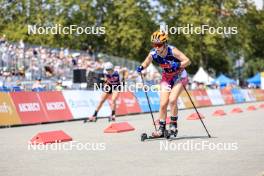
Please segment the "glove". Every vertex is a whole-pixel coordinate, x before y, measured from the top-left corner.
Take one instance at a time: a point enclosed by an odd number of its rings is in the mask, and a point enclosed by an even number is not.
[[[140,72],[145,68],[142,66],[138,66],[136,70],[138,73],[142,73]]]
[[[180,62],[176,62],[173,61],[169,64],[171,64],[171,69],[176,70],[180,68],[181,63]]]

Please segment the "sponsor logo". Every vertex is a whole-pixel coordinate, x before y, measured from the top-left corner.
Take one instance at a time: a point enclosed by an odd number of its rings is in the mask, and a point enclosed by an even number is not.
[[[210,99],[206,96],[195,96],[198,102],[199,101],[208,100]]]
[[[53,110],[57,111],[55,110],[64,110],[65,108],[65,103],[63,102],[48,102],[50,103],[46,103],[47,110],[51,111]]]
[[[7,102],[2,102],[4,103],[0,104],[0,113],[7,113],[12,114],[12,108],[5,103]]]
[[[21,112],[33,112],[40,111],[40,107],[39,103],[20,103],[22,104],[18,104],[19,110]]]
[[[125,103],[128,107],[133,107],[136,102],[135,98],[131,99],[125,98],[123,99]]]
[[[88,102],[90,101],[84,100],[76,100],[70,99],[69,101],[69,105],[73,108],[74,108],[89,107],[91,103]]]

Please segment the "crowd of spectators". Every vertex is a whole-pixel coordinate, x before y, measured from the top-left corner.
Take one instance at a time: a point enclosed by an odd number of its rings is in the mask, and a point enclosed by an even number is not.
[[[87,76],[92,75],[88,73],[102,73],[104,64],[109,59],[105,59],[96,55],[90,45],[86,51],[73,51],[67,48],[54,49],[41,46],[36,46],[26,45],[22,40],[17,43],[8,42],[5,35],[0,37],[0,88],[6,90],[16,87],[17,90],[40,90],[44,89],[49,90],[59,90],[77,88],[73,86],[73,69],[85,69],[87,73]],[[126,81],[129,85],[142,82],[140,75],[132,68],[128,68],[123,63],[123,67],[116,64],[115,66],[115,70],[126,70],[125,75],[121,75],[121,77],[126,77]],[[161,77],[160,72],[152,65],[150,69],[144,70],[142,73],[148,85],[153,85],[158,84]],[[191,82],[187,87],[189,89],[216,89],[220,87],[216,84],[206,85],[202,83],[188,81]],[[236,85],[229,85],[225,88],[232,88],[237,87]]]
[[[10,87],[15,86],[21,86],[22,90],[26,88],[22,86],[22,83],[28,83],[33,89],[33,82],[41,79],[44,84],[46,80],[53,85],[52,87],[53,89],[65,87],[70,88],[70,86],[63,86],[63,82],[73,79],[73,69],[87,69],[87,75],[89,75],[89,72],[102,72],[105,61],[101,58],[99,58],[95,55],[91,46],[90,45],[86,51],[73,51],[66,48],[55,49],[53,48],[48,48],[40,46],[30,46],[25,44],[22,40],[17,43],[12,43],[7,41],[6,36],[3,35],[0,39],[0,86]],[[130,83],[134,83],[141,82],[141,78],[134,70],[116,65],[115,69],[127,69],[126,76]],[[143,73],[146,78],[147,82],[151,84],[155,84],[160,78],[160,74],[156,71],[157,72],[147,72]]]

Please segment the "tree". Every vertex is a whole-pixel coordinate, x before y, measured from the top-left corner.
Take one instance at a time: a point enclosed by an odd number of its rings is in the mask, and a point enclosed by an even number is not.
[[[244,70],[244,74],[243,74],[245,78],[252,76],[258,72],[260,72],[264,71],[264,49],[263,51],[264,45],[264,10],[259,10],[259,11],[254,8],[250,8],[245,18],[246,22],[247,22],[248,28],[250,35],[249,51],[247,52],[246,59],[245,57],[246,62]]]
[[[162,13],[160,13],[164,22],[170,26],[187,26],[187,24],[191,24],[194,26],[208,25],[215,28],[220,27],[238,27],[238,34],[233,35],[233,34],[222,35],[216,34],[211,34],[207,32],[205,34],[177,35],[171,36],[171,43],[175,45],[179,48],[191,58],[192,62],[190,70],[191,73],[195,73],[200,64],[207,69],[212,68],[218,75],[220,72],[232,74],[233,70],[232,66],[236,59],[240,58],[243,53],[248,50],[249,42],[248,31],[244,19],[245,11],[251,6],[245,1],[234,0],[228,1],[219,0],[215,1],[205,0],[204,1],[196,0],[175,1],[171,0],[167,1],[163,0],[160,3],[164,9]]]
[[[0,34],[6,34],[8,39],[12,41],[18,41],[22,39],[27,43],[52,47],[68,47],[72,49],[85,49],[91,46],[96,49],[97,52],[101,52],[130,59],[143,61],[150,49],[150,35],[159,28],[159,24],[166,24],[170,27],[185,27],[189,28],[200,27],[203,25],[208,25],[215,28],[222,27],[237,27],[238,34],[212,34],[207,31],[203,34],[169,34],[169,43],[176,46],[188,56],[191,60],[192,64],[188,70],[191,73],[195,73],[200,65],[218,74],[222,72],[234,77],[238,72],[233,68],[237,59],[245,58],[245,65],[242,71],[242,76],[245,78],[263,70],[264,50],[264,29],[263,25],[264,19],[263,10],[256,10],[255,6],[247,0],[217,0],[213,1],[209,0],[156,0],[151,2],[143,0],[122,0],[118,1],[110,0],[69,0],[65,1],[55,0],[24,0],[16,1],[2,0],[0,3]],[[28,35],[28,31],[27,24],[43,26],[53,26],[56,24],[63,26],[75,25],[83,27],[105,27],[105,34],[91,35],[66,34]]]
[[[119,1],[113,1],[112,6],[108,10],[103,24],[106,28],[107,31],[105,36],[106,52],[116,55],[130,58],[138,60],[142,60],[142,58],[146,56],[149,47],[150,36],[153,31],[157,29],[157,27],[151,19],[152,14],[148,3],[144,1],[138,0],[121,0]]]

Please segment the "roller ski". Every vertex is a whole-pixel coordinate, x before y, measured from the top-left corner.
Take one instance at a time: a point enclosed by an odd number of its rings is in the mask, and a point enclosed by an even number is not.
[[[151,136],[149,136],[145,133],[144,132],[141,136],[141,140],[142,142],[149,139],[155,139],[162,138],[169,139],[170,135],[169,134],[167,129],[166,131],[166,126],[165,122],[159,122],[160,125],[158,130],[154,132],[153,132]]]
[[[109,122],[113,121],[117,120],[116,119],[115,115],[110,115],[112,116],[109,116],[108,120]]]
[[[84,123],[91,122],[96,122],[97,121],[97,117],[96,116],[92,116],[84,120]]]
[[[178,117],[177,116],[175,117],[171,117],[171,122],[170,123],[168,132],[170,137],[171,137],[174,136],[172,137],[177,137],[178,131],[177,127],[177,123]]]

